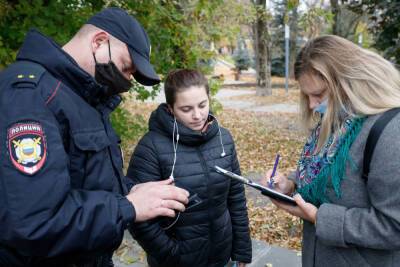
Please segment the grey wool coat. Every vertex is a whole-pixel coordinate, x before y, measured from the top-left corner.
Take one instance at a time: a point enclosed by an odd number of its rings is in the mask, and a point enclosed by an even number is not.
[[[357,168],[348,163],[346,167],[346,175],[341,184],[342,197],[338,199],[332,189],[328,189],[328,196],[332,199],[330,203],[322,204],[318,210],[316,225],[304,220],[302,255],[303,267],[319,266],[328,267],[332,266],[336,267],[349,266],[353,267],[366,266],[377,266],[381,267],[400,266],[400,120],[400,113],[389,122],[383,132],[377,144],[371,161],[369,177],[367,183],[362,177],[363,153],[369,131],[375,121],[380,115],[371,116],[365,121],[360,133],[352,145],[350,151],[350,156]]]

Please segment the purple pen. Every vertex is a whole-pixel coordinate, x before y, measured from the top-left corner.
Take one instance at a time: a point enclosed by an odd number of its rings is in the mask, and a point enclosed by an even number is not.
[[[278,154],[277,153],[275,161],[269,183],[269,187],[272,188],[274,187],[274,181],[273,177],[274,177],[279,163],[280,155]]]

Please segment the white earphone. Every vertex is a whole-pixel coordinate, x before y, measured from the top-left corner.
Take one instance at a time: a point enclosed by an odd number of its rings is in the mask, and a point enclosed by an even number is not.
[[[173,175],[176,162],[177,156],[177,151],[179,140],[179,134],[178,125],[176,119],[176,117],[174,117],[173,134],[173,144],[174,156],[172,168],[171,172],[170,177],[174,179],[174,177]],[[176,143],[175,140],[175,129],[176,131]]]
[[[171,172],[170,177],[174,179],[174,172],[177,156],[177,151],[179,140],[179,133],[178,124],[176,120],[176,118],[174,115],[173,132],[173,146],[174,156],[172,168]],[[217,123],[219,135],[220,145],[221,143],[222,153],[219,155],[222,157],[226,156],[226,154],[222,140],[222,136],[220,128],[218,119],[213,115],[210,113],[209,115],[215,119]],[[176,132],[176,142],[175,139],[175,130]]]
[[[216,121],[218,126],[219,136],[220,142],[222,149],[221,157],[224,157],[226,155],[223,144],[222,140],[222,136],[219,124],[219,122],[215,116],[210,113],[209,112],[209,116],[213,117]]]

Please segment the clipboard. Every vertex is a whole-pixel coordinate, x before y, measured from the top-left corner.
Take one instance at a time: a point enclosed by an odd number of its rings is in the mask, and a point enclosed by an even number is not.
[[[244,177],[231,172],[222,168],[218,166],[214,166],[214,168],[217,172],[236,180],[240,181],[241,182],[258,190],[264,195],[279,201],[286,202],[284,203],[289,204],[295,206],[297,205],[295,201],[292,197],[289,196],[272,189],[263,186],[250,180],[250,179]]]

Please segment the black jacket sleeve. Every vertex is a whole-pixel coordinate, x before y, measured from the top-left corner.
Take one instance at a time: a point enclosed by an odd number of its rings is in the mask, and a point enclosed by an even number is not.
[[[69,157],[66,153],[60,133],[59,125],[51,112],[47,109],[46,104],[38,89],[13,89],[8,97],[7,105],[0,105],[0,112],[3,116],[0,120],[0,140],[3,145],[0,149],[0,243],[14,249],[27,256],[35,256],[52,257],[63,254],[80,252],[84,253],[109,250],[118,246],[122,239],[124,230],[129,222],[134,220],[134,208],[126,198],[120,195],[104,191],[98,191],[76,190],[71,187],[71,180],[68,167]],[[43,166],[39,171],[31,175],[17,169],[13,164],[11,156],[13,142],[8,144],[7,129],[16,123],[30,121],[37,123],[42,126],[45,137],[46,149],[46,159]]]
[[[246,202],[244,187],[242,183],[232,179],[228,199],[228,206],[231,217],[232,222],[233,240],[231,258],[234,261],[242,262],[246,263],[250,263],[252,259],[252,249],[250,236],[249,229],[249,223]],[[233,155],[232,168],[233,172],[240,175],[241,174],[236,152],[235,147],[233,147]]]
[[[157,219],[150,221],[141,223],[137,223],[131,226],[129,230],[132,235],[149,255],[155,261],[164,265],[162,266],[175,266],[179,261],[179,256],[178,243],[167,235],[165,231],[161,227]],[[152,142],[150,135],[146,134],[138,144],[130,161],[127,176],[132,179],[136,183],[141,183],[166,179],[168,177],[161,177],[161,171],[159,165],[157,153],[156,149]]]

